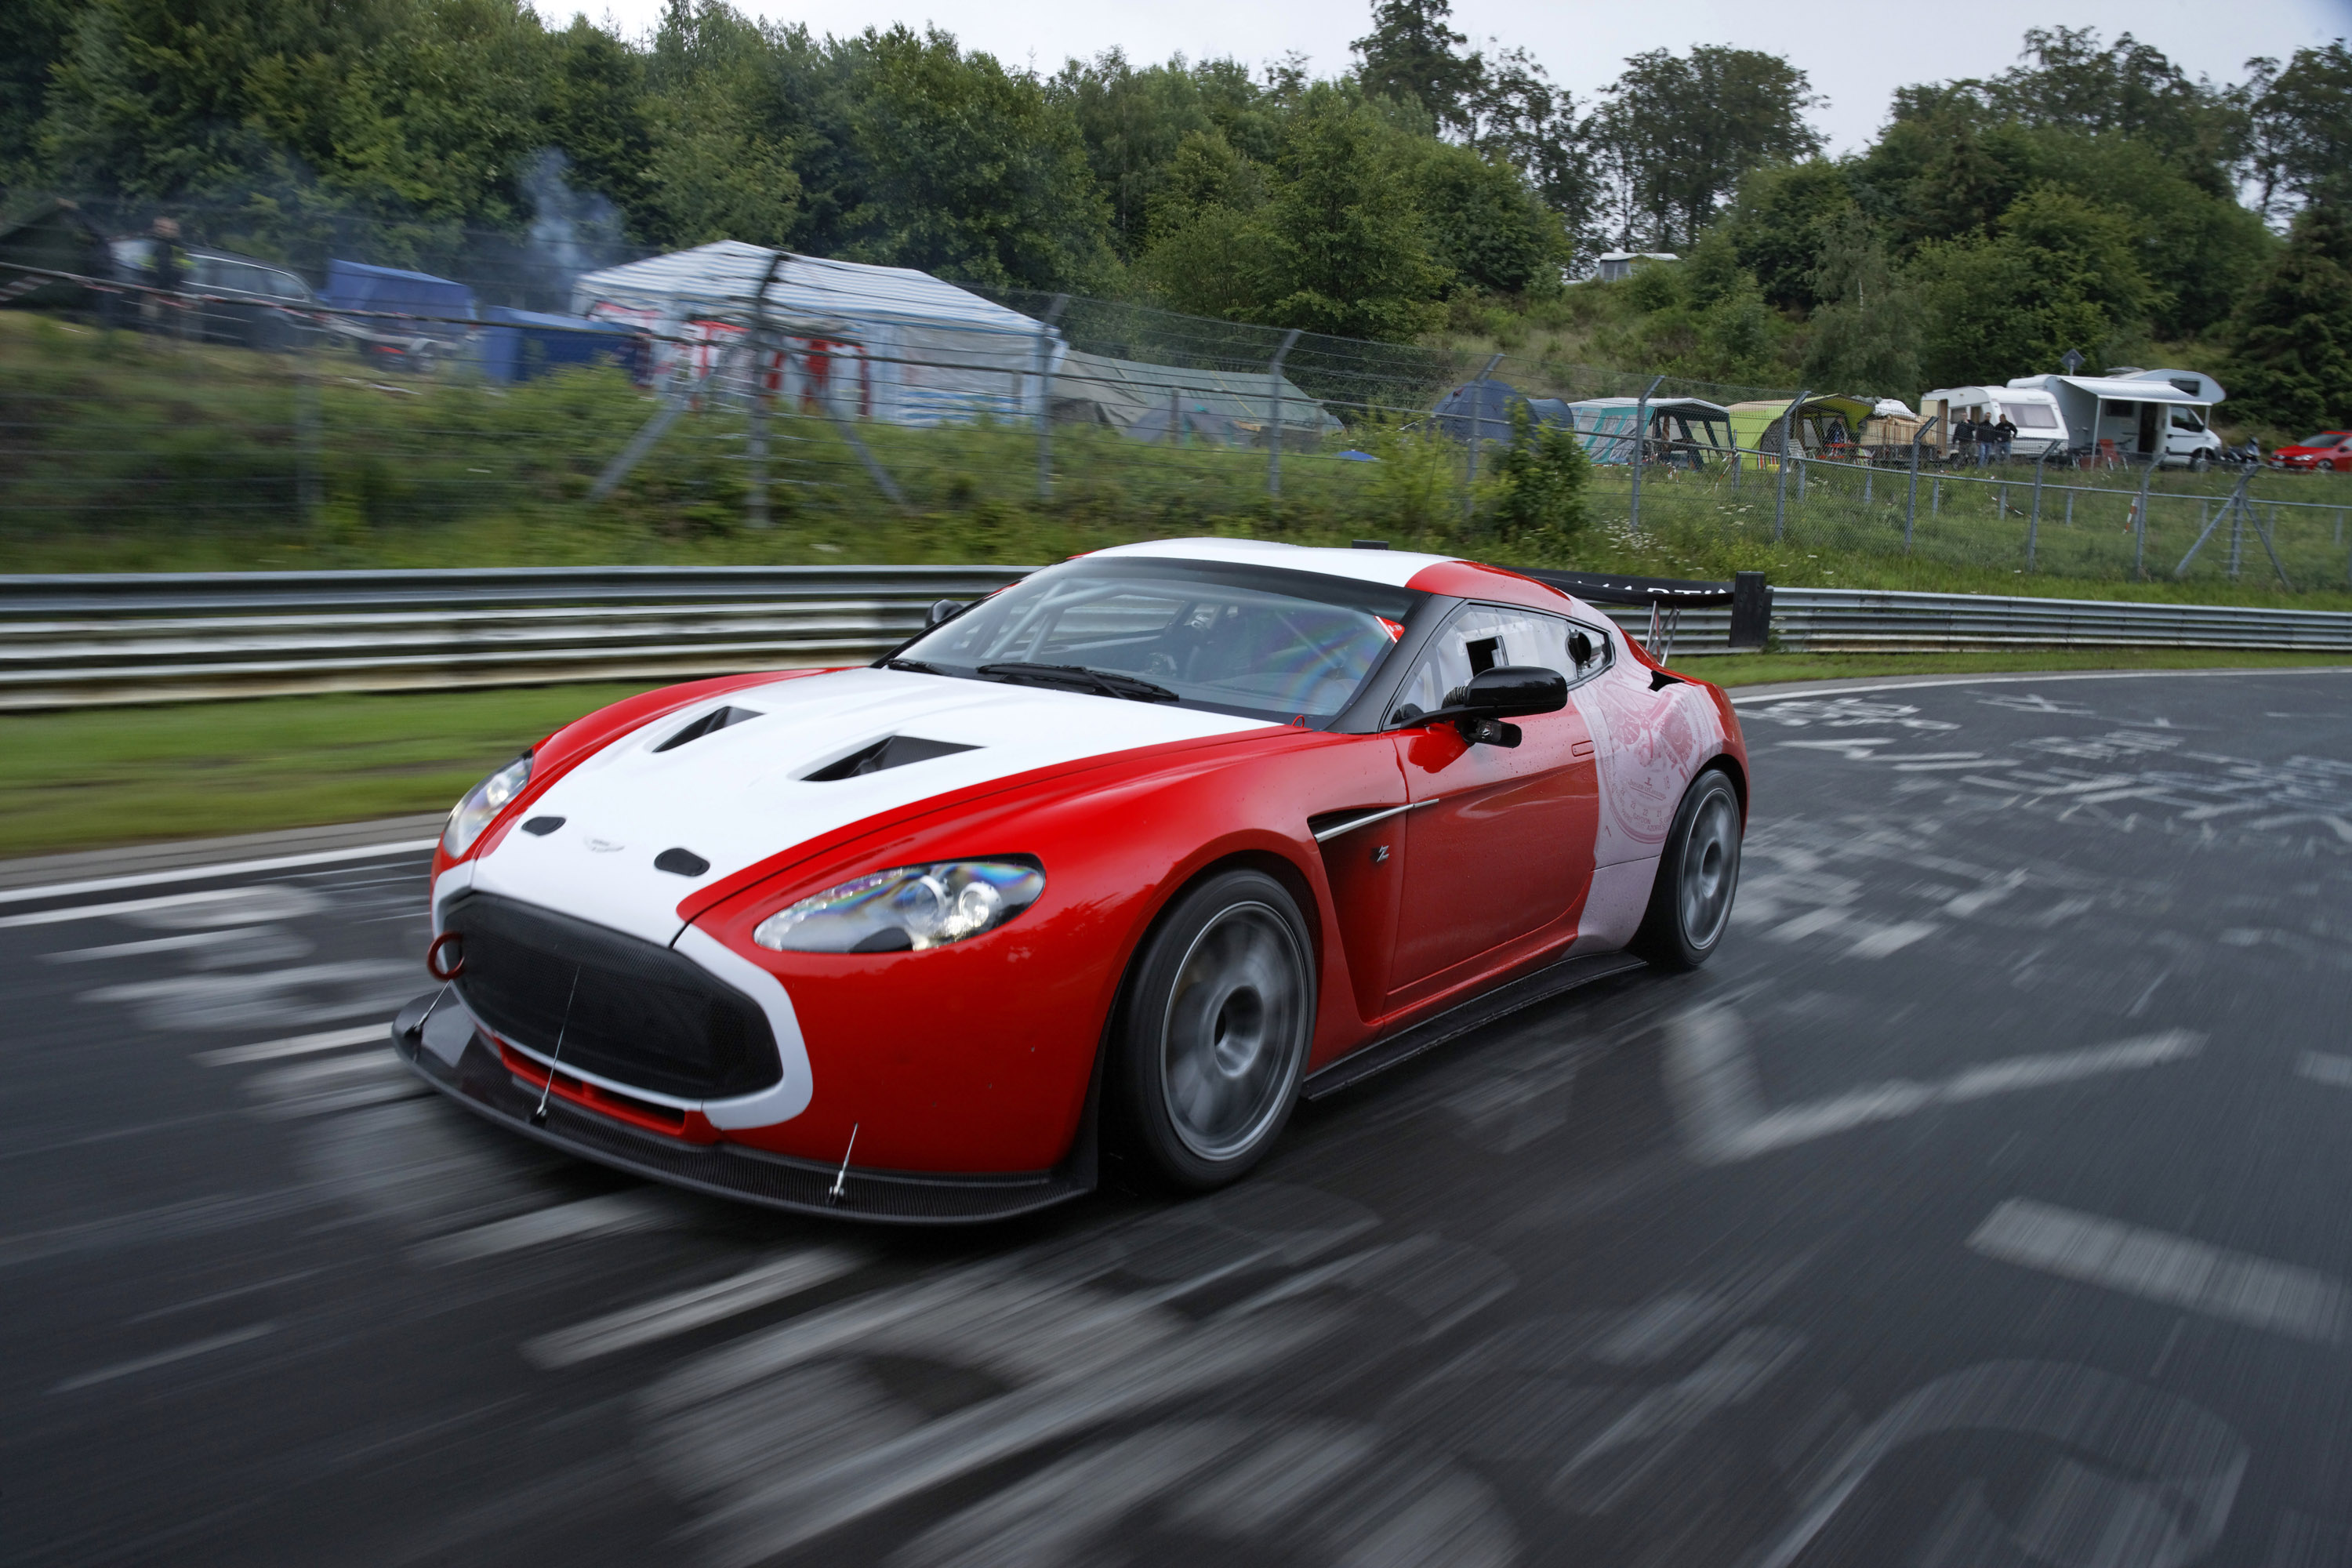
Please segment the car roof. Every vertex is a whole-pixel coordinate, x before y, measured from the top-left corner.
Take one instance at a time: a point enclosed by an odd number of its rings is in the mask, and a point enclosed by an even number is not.
[[[1090,553],[1088,559],[1122,558],[1171,559],[1282,568],[1403,587],[1429,567],[1455,563],[1461,558],[1404,551],[1301,546],[1270,541],[1212,537],[1151,541],[1112,547]]]

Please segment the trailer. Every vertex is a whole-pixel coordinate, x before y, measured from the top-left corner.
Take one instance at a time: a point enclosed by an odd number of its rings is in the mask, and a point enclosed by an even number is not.
[[[2063,426],[2066,447],[2087,461],[2155,461],[2165,467],[2186,467],[2200,472],[2219,458],[2222,443],[2209,428],[2210,407],[2226,395],[2218,383],[2200,373],[2133,370],[2101,377],[2046,374],[2012,378],[2000,395],[2009,396],[2010,390],[2043,392],[2053,401]]]

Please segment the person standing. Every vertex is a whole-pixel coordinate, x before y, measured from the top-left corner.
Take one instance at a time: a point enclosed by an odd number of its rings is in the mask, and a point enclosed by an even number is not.
[[[1995,428],[1998,459],[2004,462],[2011,458],[2012,445],[2019,428],[2004,408]]]

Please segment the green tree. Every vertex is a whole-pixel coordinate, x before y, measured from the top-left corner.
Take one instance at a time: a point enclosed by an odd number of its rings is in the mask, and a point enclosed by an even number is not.
[[[1435,258],[1462,285],[1500,293],[1556,292],[1568,247],[1559,216],[1542,202],[1516,166],[1465,147],[1433,142],[1425,146],[1415,183],[1418,205],[1433,237]]]
[[[2322,198],[2297,214],[2289,238],[2265,279],[2246,301],[2236,321],[2231,386],[2232,410],[2294,430],[2352,425],[2352,217],[2338,202]]]
[[[1563,542],[1576,537],[1590,521],[1588,495],[1591,465],[1581,442],[1574,432],[1536,419],[1526,400],[1515,400],[1510,406],[1510,440],[1491,460],[1490,476],[1482,485],[1489,516],[1499,537],[1511,542],[1544,532]]]
[[[1459,53],[1466,38],[1447,26],[1452,11],[1450,0],[1374,0],[1372,32],[1350,45],[1361,60],[1359,78],[1367,93],[1391,96],[1418,106],[1439,125],[1465,131],[1470,126],[1468,102],[1479,87],[1483,73],[1478,58]]]
[[[2298,49],[2283,71],[2269,58],[2248,61],[2252,77],[2248,105],[2252,171],[2260,184],[2259,211],[2269,213],[2279,195],[2289,193],[2308,201],[2334,183],[2352,178],[2352,53],[2340,37],[2321,47]]]
[[[808,133],[774,68],[776,55],[794,44],[792,36],[764,29],[716,0],[669,0],[646,64],[649,93],[644,107],[647,152],[643,178],[632,187],[634,228],[659,246],[690,247],[725,238],[780,247],[795,242],[804,224],[798,201],[803,186],[795,163]]]
[[[1934,386],[2001,381],[2037,369],[2054,369],[2068,348],[2082,350],[2095,363],[2113,363],[2145,342],[2146,320],[2161,298],[2141,271],[2130,217],[2053,187],[2040,188],[2022,198],[2000,219],[1996,235],[1927,243],[1910,269],[1922,297],[1921,374]]]
[[[1737,197],[1718,226],[1738,265],[1753,274],[1766,300],[1781,308],[1804,309],[1820,302],[1813,281],[1830,230],[1856,208],[1845,169],[1827,159],[1814,158],[1797,163],[1771,164],[1753,171],[1740,181]]]
[[[1820,103],[1804,72],[1769,53],[1717,46],[1696,46],[1684,58],[1660,48],[1633,57],[1605,94],[1593,131],[1612,187],[1618,243],[1678,250],[1688,248],[1748,173],[1771,161],[1804,158],[1820,150],[1821,139],[1802,117]]]
[[[1802,379],[1817,388],[1881,396],[1910,396],[1918,390],[1918,302],[1915,290],[1895,272],[1878,233],[1859,210],[1849,206],[1832,222],[1822,244],[1811,283],[1811,292],[1824,303],[1811,315]]]
[[[1088,165],[1076,122],[1032,79],[1010,75],[987,54],[961,52],[950,36],[934,28],[921,37],[902,27],[866,37],[870,58],[851,118],[856,140],[874,174],[865,212],[866,234],[851,249],[860,258],[911,266],[983,284],[1067,289],[1101,287],[1110,268],[1109,213]]]

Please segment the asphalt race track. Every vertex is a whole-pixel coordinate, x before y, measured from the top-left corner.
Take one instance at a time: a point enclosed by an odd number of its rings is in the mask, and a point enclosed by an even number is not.
[[[413,1087],[383,1043],[383,1020],[424,984],[420,853],[0,902],[7,1075],[0,1110],[0,1558],[8,1563],[945,1564],[1568,1564],[1895,1568],[2326,1568],[2352,1554],[2352,672],[1987,679],[1744,700],[1757,793],[1733,936],[1700,975],[1623,975],[1519,1015],[1305,1111],[1269,1169],[1227,1194],[1180,1205],[1109,1193],[1035,1223],[949,1236],[865,1231],[729,1208],[541,1154]]]

